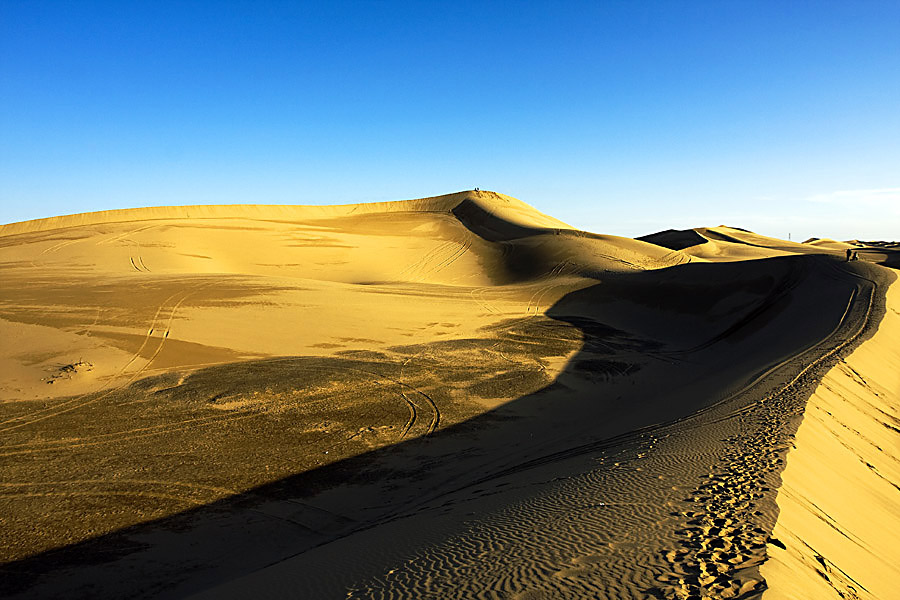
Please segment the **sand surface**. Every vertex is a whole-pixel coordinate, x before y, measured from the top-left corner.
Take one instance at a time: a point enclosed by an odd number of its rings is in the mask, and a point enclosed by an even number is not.
[[[808,402],[803,420],[788,458],[777,500],[781,512],[773,533],[787,546],[781,551],[774,551],[761,570],[771,588],[764,598],[892,598],[900,594],[900,509],[900,459],[900,319],[900,288],[894,284],[887,293],[887,310],[874,336],[828,372]]]
[[[898,450],[897,307],[893,270],[899,251],[892,246],[815,240],[800,245],[725,226],[662,232],[636,240],[581,232],[515,199],[491,192],[462,193],[402,202],[320,207],[250,205],[138,209],[82,214],[0,226],[0,551],[4,564],[0,592],[9,597],[559,598],[832,597],[888,598],[897,581]],[[860,261],[845,262],[846,248],[859,251]]]

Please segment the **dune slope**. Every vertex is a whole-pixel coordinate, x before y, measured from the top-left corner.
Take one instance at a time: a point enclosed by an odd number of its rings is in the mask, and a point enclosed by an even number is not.
[[[636,240],[581,232],[510,197],[490,192],[461,193],[412,201],[329,207],[220,206],[138,209],[62,217],[0,226],[0,473],[0,554],[5,563],[1,592],[11,597],[181,597],[196,593],[216,597],[365,597],[542,596],[551,597],[755,597],[767,587],[759,568],[772,553],[781,468],[809,396],[829,369],[875,331],[892,274],[865,261],[846,263],[834,249],[784,242],[729,228],[706,228]]]
[[[782,478],[778,499],[780,514],[773,533],[787,547],[773,552],[762,570],[770,589],[764,598],[889,598],[896,594],[900,573],[900,510],[900,461],[900,346],[900,290],[893,285],[888,293],[887,311],[874,336],[826,374],[808,403]]]

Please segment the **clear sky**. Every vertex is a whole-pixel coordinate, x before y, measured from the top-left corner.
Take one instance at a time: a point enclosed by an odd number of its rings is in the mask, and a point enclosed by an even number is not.
[[[512,195],[579,228],[634,237],[667,228],[730,224],[775,236],[900,239],[900,2],[709,1],[475,2],[227,2],[62,2],[1,0],[0,5],[0,223],[103,209],[155,205],[226,203],[322,204],[408,199],[480,187]]]

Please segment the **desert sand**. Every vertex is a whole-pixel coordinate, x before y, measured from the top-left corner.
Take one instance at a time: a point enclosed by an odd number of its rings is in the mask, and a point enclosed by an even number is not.
[[[147,208],[72,215],[0,226],[0,596],[15,598],[772,598],[892,598],[900,583],[900,297],[894,282],[900,248],[888,243],[780,240],[725,226],[670,230],[634,239],[583,232],[500,193],[471,191],[420,200],[338,206],[210,206]]]

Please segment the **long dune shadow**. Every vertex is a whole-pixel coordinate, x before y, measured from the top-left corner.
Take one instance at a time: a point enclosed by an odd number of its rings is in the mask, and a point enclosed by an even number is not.
[[[900,251],[895,247],[865,247],[857,250],[860,259],[894,269],[900,268]]]
[[[767,369],[833,333],[858,287],[860,279],[831,257],[804,255],[735,263],[689,264],[662,270],[613,275],[564,296],[546,312],[546,318],[514,319],[476,339],[457,340],[396,349],[401,354],[420,358],[421,367],[408,366],[405,375],[424,396],[412,402],[422,410],[428,397],[445,424],[425,437],[404,441],[293,474],[196,507],[7,563],[2,568],[1,593],[93,597],[182,595],[224,582],[355,532],[410,514],[419,503],[452,491],[456,493],[501,473],[539,463],[542,458],[652,425],[678,419],[717,402]],[[140,381],[124,393],[170,402],[214,401],[242,386],[299,388],[328,379],[396,375],[377,355],[347,355],[328,359],[300,357],[208,368],[153,396]],[[205,453],[245,457],[232,466],[235,472],[261,469],[271,456],[306,452],[275,431],[277,424],[229,430],[192,449],[200,463]],[[516,398],[475,417],[455,410],[452,397],[441,394],[442,381],[464,381],[475,378],[483,396]],[[542,383],[533,364],[577,349],[554,380]],[[503,357],[491,357],[487,350],[499,347]]]

